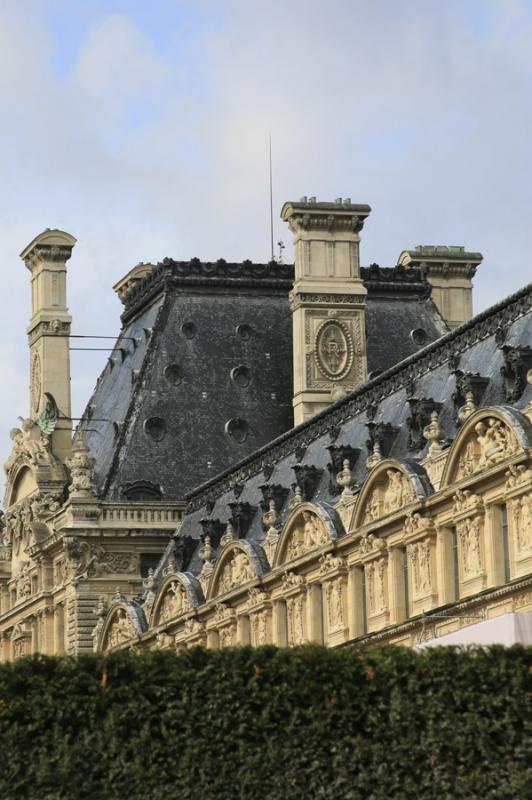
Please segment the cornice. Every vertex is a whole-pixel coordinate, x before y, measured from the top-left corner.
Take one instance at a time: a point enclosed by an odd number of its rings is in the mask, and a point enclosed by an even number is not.
[[[291,454],[299,447],[306,447],[313,441],[328,433],[354,416],[379,404],[382,399],[410,385],[426,373],[450,362],[453,357],[512,324],[516,320],[530,312],[532,305],[532,283],[455,329],[372,380],[307,421],[282,435],[265,446],[188,494],[188,513],[197,510],[207,503],[213,503],[220,496],[231,489],[235,483],[242,483]]]
[[[166,257],[145,278],[138,281],[124,297],[125,309],[121,317],[123,323],[127,322],[163,291],[181,287],[194,287],[202,290],[217,287],[253,290],[259,289],[287,295],[292,287],[294,278],[294,267],[290,264],[280,264],[274,261],[266,263],[254,263],[248,260],[239,263],[227,262],[222,259],[215,262],[203,262],[196,258],[186,261],[176,261]]]

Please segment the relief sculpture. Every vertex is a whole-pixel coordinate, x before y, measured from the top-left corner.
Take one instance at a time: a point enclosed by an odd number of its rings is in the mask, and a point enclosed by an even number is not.
[[[338,320],[328,319],[319,326],[316,336],[314,354],[319,371],[327,380],[338,381],[345,377],[350,371],[354,356],[354,347],[351,335],[347,326]]]

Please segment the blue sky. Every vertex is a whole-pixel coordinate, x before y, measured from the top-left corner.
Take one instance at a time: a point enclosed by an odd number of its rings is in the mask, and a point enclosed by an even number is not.
[[[27,351],[25,328],[30,314],[28,274],[17,254],[43,227],[61,227],[79,238],[69,269],[69,300],[76,333],[117,333],[121,308],[110,287],[138,261],[159,261],[163,256],[265,260],[269,256],[268,133],[273,137],[275,239],[283,238],[291,258],[290,237],[277,215],[284,200],[308,194],[325,200],[344,195],[373,206],[361,240],[362,262],[391,265],[403,249],[420,244],[460,244],[485,254],[475,286],[475,309],[479,311],[532,279],[528,258],[532,248],[531,132],[532,128],[532,3],[528,0],[371,0],[268,0],[1,0],[0,15],[0,255],[9,303],[2,316],[0,346],[5,388],[0,400],[0,438],[8,448],[7,430],[27,411]],[[74,411],[80,414],[104,359],[76,352],[72,360]]]

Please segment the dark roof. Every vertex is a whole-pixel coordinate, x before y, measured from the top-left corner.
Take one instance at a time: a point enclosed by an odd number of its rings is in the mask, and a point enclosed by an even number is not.
[[[276,264],[207,264],[166,260],[134,288],[126,300],[122,328],[113,356],[100,378],[85,415],[88,444],[97,461],[95,478],[102,497],[124,498],[124,491],[151,492],[160,487],[164,499],[181,499],[187,491],[292,427],[292,378],[291,315],[287,297],[292,284],[290,269]]]
[[[422,435],[423,428],[430,420],[431,410],[438,410],[442,437],[453,439],[458,429],[456,411],[465,401],[465,390],[472,389],[477,407],[508,404],[520,409],[532,400],[532,385],[527,382],[527,371],[532,368],[532,289],[530,285],[446,335],[275,441],[189,495],[189,506],[179,532],[179,536],[199,538],[206,520],[218,520],[221,525],[227,522],[235,503],[248,507],[249,524],[245,538],[258,543],[264,538],[261,507],[267,492],[274,491],[284,499],[282,518],[287,514],[288,491],[296,481],[295,468],[303,467],[303,477],[309,480],[309,500],[334,503],[338,489],[332,477],[341,469],[342,458],[349,457],[359,485],[367,473],[366,461],[375,437],[382,443],[383,455],[412,462],[418,461],[425,455],[427,444]],[[190,568],[200,567],[196,556]]]
[[[292,318],[288,301],[294,274],[293,265],[267,264],[187,261],[163,260],[124,297],[123,327],[110,360],[100,377],[83,419],[90,450],[96,458],[96,482],[101,496],[111,499],[156,497],[160,493],[165,500],[181,500],[187,492],[290,429],[293,424],[292,399]],[[437,339],[447,329],[430,298],[430,287],[418,270],[399,267],[384,270],[375,265],[361,271],[368,292],[366,316],[368,341],[368,373],[381,371],[418,350],[425,342]]]

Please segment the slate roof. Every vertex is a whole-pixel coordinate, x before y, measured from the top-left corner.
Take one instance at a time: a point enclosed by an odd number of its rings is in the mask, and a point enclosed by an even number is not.
[[[430,420],[430,411],[437,408],[443,438],[453,439],[458,429],[456,411],[465,401],[465,390],[472,389],[477,406],[506,405],[521,408],[532,401],[532,386],[528,381],[532,364],[532,283],[520,291],[419,351],[305,423],[280,437],[210,482],[190,493],[188,509],[179,531],[179,537],[197,539],[204,530],[215,531],[222,528],[235,510],[245,509],[247,521],[245,538],[254,543],[262,541],[264,534],[261,518],[267,492],[275,492],[282,501],[281,523],[287,515],[289,491],[296,481],[296,474],[307,480],[308,500],[331,503],[337,500],[334,477],[341,467],[342,457],[349,457],[358,482],[362,483],[367,473],[366,461],[375,437],[382,441],[383,455],[415,463],[422,459],[428,446],[422,435],[423,428]],[[201,567],[197,551],[187,569],[195,571]]]
[[[164,500],[182,500],[187,492],[292,428],[292,320],[288,300],[294,277],[293,265],[214,262],[163,260],[127,294],[122,318],[123,326],[110,359],[97,384],[82,421],[90,449],[96,460],[96,482],[100,496],[109,499],[143,499],[160,495]],[[425,342],[435,341],[447,329],[430,297],[430,286],[417,269],[382,269],[374,264],[361,272],[368,291],[366,317],[368,344],[368,370],[371,375],[418,351]]]

